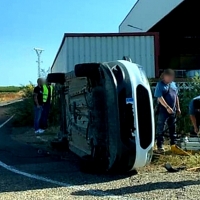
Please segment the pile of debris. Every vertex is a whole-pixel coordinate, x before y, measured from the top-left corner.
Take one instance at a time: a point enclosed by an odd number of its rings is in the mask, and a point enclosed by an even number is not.
[[[171,148],[171,153],[175,155],[186,156],[192,156],[192,155],[200,153],[200,137],[183,137],[185,138],[180,138],[177,143],[177,145],[172,145]],[[169,163],[167,163],[162,166],[167,170],[167,171],[171,173],[178,172],[184,170],[188,171],[199,172],[200,170],[200,166],[198,167],[187,168],[186,166],[182,165],[178,167],[171,167],[173,166]]]

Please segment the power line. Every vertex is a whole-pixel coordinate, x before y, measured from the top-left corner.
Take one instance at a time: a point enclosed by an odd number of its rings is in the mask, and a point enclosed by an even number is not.
[[[42,49],[38,48],[34,48],[35,51],[37,55],[38,59],[36,62],[38,63],[38,76],[40,79],[41,75],[41,67],[40,69],[41,60],[40,59],[42,51],[45,51]]]

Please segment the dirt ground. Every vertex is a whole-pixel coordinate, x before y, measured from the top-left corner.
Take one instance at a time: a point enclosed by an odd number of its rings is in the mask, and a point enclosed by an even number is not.
[[[45,131],[43,134],[37,135],[34,133],[34,129],[33,129],[29,127],[22,127],[18,128],[12,128],[12,131],[11,138],[21,143],[32,145],[33,147],[47,151],[51,151],[50,144],[51,141],[57,137],[57,133],[59,129],[57,127],[51,128],[50,129]]]
[[[1,102],[6,102],[14,100],[17,100],[22,98],[22,92],[0,92],[0,102],[3,103]]]

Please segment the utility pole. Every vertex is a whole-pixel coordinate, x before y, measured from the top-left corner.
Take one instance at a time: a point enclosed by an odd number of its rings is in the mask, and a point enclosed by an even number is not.
[[[42,51],[45,51],[43,49],[35,48],[34,49],[36,52],[38,59],[36,62],[38,63],[38,78],[42,77],[41,76],[41,70],[40,65],[41,61],[40,58]]]

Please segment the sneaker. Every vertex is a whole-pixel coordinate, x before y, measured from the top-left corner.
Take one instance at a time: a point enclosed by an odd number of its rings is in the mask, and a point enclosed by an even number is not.
[[[39,129],[39,133],[42,133],[46,130],[41,129]]]
[[[35,131],[35,134],[38,134],[39,132],[39,130]]]

